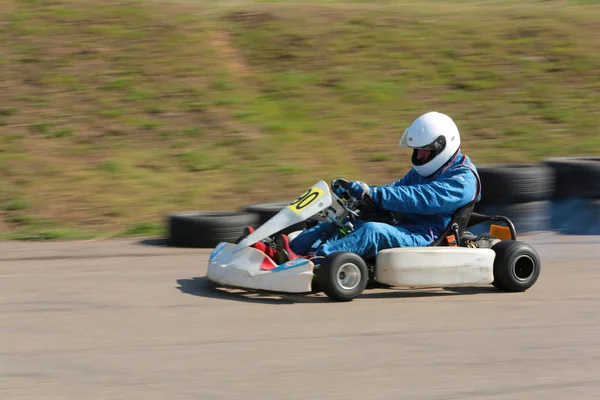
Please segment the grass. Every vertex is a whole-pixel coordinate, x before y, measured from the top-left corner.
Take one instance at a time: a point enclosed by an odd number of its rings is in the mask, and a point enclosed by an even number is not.
[[[531,162],[557,155],[598,154],[600,150],[600,78],[600,8],[595,1],[531,1],[524,7],[521,2],[365,1],[269,1],[260,4],[198,1],[110,0],[98,3],[72,0],[10,0],[0,5],[0,69],[3,73],[0,108],[0,237],[40,239],[118,235],[160,234],[165,213],[188,209],[233,209],[252,202],[292,198],[316,181],[340,176],[380,184],[398,179],[409,169],[409,152],[395,147],[404,128],[419,114],[433,109],[453,115],[462,132],[465,152],[478,164],[501,162]]]

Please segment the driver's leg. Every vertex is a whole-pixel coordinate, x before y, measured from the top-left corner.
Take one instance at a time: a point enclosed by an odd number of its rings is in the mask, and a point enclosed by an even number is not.
[[[348,251],[359,255],[364,258],[374,258],[380,250],[397,247],[412,247],[427,246],[431,241],[431,237],[426,234],[422,234],[411,232],[400,226],[396,226],[378,222],[366,222],[353,232],[337,240],[331,241],[324,244],[319,248],[316,254],[320,257],[338,251]]]
[[[290,241],[289,245],[291,249],[295,254],[303,256],[308,255],[315,247],[319,245],[321,238],[326,234],[337,228],[334,224],[329,222],[321,222],[316,225],[302,232],[291,241]]]

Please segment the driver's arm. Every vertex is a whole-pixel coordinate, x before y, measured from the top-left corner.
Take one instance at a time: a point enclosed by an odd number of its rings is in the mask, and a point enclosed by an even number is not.
[[[390,186],[373,188],[373,199],[378,206],[389,211],[410,214],[424,214],[428,215],[452,213],[462,206],[473,200],[477,192],[477,179],[470,170],[457,170],[449,173],[449,175],[427,184],[416,184],[408,186]]]

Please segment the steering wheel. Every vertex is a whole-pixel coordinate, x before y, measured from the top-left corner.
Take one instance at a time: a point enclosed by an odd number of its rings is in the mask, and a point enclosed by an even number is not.
[[[357,212],[350,208],[353,208],[359,209],[363,213],[366,205],[367,212],[376,213],[378,208],[370,195],[366,194],[363,199],[356,199],[348,191],[350,185],[348,181],[344,179],[335,179],[330,184],[333,196],[341,207],[343,207],[349,214],[355,218],[359,216]],[[347,204],[351,202],[351,205]]]
[[[350,200],[351,196],[348,189],[349,189],[349,183],[347,180],[343,179],[335,179],[330,184],[332,192],[337,196],[346,200]]]

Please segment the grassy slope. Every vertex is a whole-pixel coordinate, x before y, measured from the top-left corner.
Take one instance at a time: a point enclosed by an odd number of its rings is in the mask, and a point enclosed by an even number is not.
[[[70,0],[3,1],[0,8],[0,68],[3,73],[0,108],[0,232],[14,236],[47,238],[112,232],[155,233],[166,212],[188,209],[232,209],[250,202],[293,197],[317,180],[341,176],[379,183],[395,180],[407,171],[409,153],[395,146],[405,126],[421,113],[433,109],[450,113],[462,128],[465,151],[479,164],[494,162],[530,162],[549,156],[600,152],[600,68],[600,8],[594,5],[573,6],[563,2],[543,2],[530,7],[511,7],[510,2],[450,4],[434,1],[401,4],[385,0],[374,4],[268,4],[213,8],[200,1],[162,4],[158,1],[109,0],[98,3]]]

